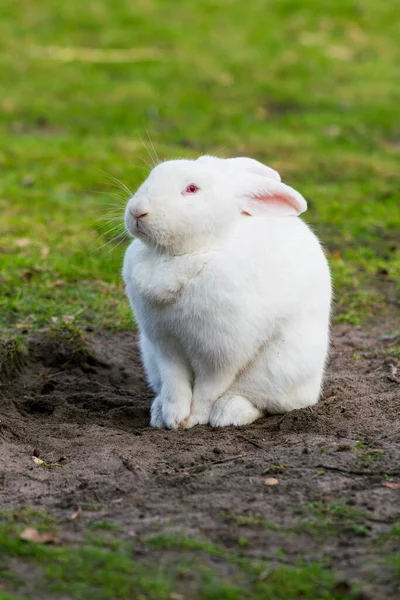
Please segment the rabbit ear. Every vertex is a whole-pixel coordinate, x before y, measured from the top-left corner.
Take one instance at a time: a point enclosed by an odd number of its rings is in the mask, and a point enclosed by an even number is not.
[[[307,210],[307,203],[300,193],[285,184],[269,178],[256,175],[247,175],[241,179],[240,188],[240,193],[241,201],[240,206],[242,213],[252,216],[296,216]]]
[[[226,160],[227,164],[236,171],[243,171],[260,175],[261,176],[270,178],[277,181],[281,181],[281,177],[277,171],[253,159],[246,157],[239,157]]]
[[[253,173],[279,181],[281,181],[281,177],[277,171],[251,158],[245,157],[240,157],[225,159],[208,155],[205,155],[198,158],[197,162],[208,164],[212,164],[225,167],[236,172],[244,172]]]

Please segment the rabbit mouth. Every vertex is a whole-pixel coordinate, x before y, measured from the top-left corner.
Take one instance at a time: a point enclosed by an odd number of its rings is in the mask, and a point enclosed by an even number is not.
[[[148,232],[146,232],[145,228],[141,222],[139,220],[139,222],[135,224],[134,230],[133,232],[136,236],[138,233],[141,237],[142,236],[148,237]]]

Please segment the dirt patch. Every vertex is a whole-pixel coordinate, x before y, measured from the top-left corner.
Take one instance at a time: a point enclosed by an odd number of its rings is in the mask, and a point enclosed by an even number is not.
[[[63,514],[79,505],[85,510],[106,510],[108,517],[125,529],[141,535],[158,530],[185,531],[229,547],[245,534],[250,557],[267,557],[283,549],[288,561],[299,557],[325,558],[350,580],[360,582],[372,573],[366,536],[388,532],[400,514],[400,491],[382,484],[400,481],[400,400],[398,340],[382,334],[395,331],[398,325],[392,320],[367,329],[339,325],[334,327],[330,359],[322,401],[314,408],[294,411],[284,416],[267,417],[247,427],[215,430],[205,426],[186,431],[155,430],[149,427],[150,394],[140,365],[136,334],[129,332],[112,335],[91,335],[88,341],[89,354],[79,363],[58,362],[44,337],[31,338],[29,360],[19,375],[0,389],[0,495],[2,508],[40,505]],[[324,534],[322,538],[310,533],[310,518],[320,511],[320,522],[327,522],[323,507],[339,501],[367,515],[358,533],[343,520],[333,535]],[[390,597],[395,583],[383,580],[371,597]],[[50,466],[44,467],[33,462],[32,455],[43,459]],[[265,485],[266,476],[278,479],[278,485]]]

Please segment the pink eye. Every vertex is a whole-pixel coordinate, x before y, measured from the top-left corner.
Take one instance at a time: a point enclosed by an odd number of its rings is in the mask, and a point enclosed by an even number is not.
[[[183,193],[184,195],[187,194],[192,194],[196,193],[199,189],[195,184],[189,184],[186,188]]]

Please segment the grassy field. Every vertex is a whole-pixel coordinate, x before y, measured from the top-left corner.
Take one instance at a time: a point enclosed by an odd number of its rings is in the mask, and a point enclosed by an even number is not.
[[[171,0],[72,0],[62,3],[52,0],[4,0],[0,22],[0,170],[0,372],[24,360],[23,334],[38,330],[58,330],[79,339],[84,328],[123,330],[134,327],[120,276],[124,248],[121,218],[129,190],[134,190],[146,175],[152,143],[161,159],[213,153],[223,156],[249,155],[279,170],[284,181],[301,191],[310,203],[305,218],[324,241],[332,268],[336,292],[336,319],[357,324],[394,309],[400,288],[399,108],[400,12],[397,0],[329,0],[323,3],[316,0],[204,0],[175,2]],[[84,537],[80,546],[32,546],[19,540],[20,529],[36,519],[5,514],[0,526],[0,600],[29,597],[29,585],[37,586],[39,597],[52,598],[55,593],[77,598],[151,598],[181,600],[183,596],[172,591],[191,562],[176,565],[174,552],[155,574],[153,563],[134,564],[129,544]],[[211,566],[199,571],[195,598],[235,600],[241,598],[275,600],[356,598],[356,592],[335,588],[333,575],[322,564],[283,566],[270,577],[263,566],[247,562],[239,554],[219,556],[228,575],[235,564],[235,577],[228,583],[219,581]],[[186,557],[188,542],[162,541]],[[198,548],[200,558],[220,552],[210,546]],[[144,540],[144,547],[162,549],[161,541]],[[400,578],[398,554],[392,559]],[[39,519],[39,527],[53,528]],[[27,582],[27,564],[32,571]]]
[[[169,1],[67,2],[6,2],[0,25],[2,101],[0,145],[1,271],[0,325],[13,330],[47,326],[53,318],[74,317],[77,323],[121,329],[133,326],[121,284],[120,269],[125,243],[116,237],[126,195],[113,176],[133,190],[145,176],[149,157],[140,137],[148,144],[147,129],[161,158],[216,153],[222,156],[250,155],[279,169],[285,181],[302,191],[310,202],[306,219],[314,225],[329,251],[336,286],[337,318],[356,322],[383,303],[384,292],[379,286],[399,277],[399,253],[395,241],[400,229],[398,170],[400,146],[398,73],[400,24],[398,2],[370,0],[362,3],[343,0],[322,4],[316,1],[252,0],[251,5],[234,0],[173,3]]]

